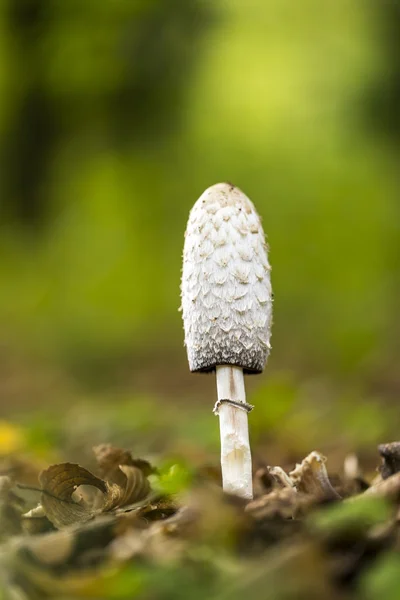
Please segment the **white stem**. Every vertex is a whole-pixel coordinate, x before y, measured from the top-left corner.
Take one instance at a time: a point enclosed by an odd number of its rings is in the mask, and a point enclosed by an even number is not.
[[[246,498],[253,498],[252,479],[252,464],[249,440],[247,411],[228,403],[222,402],[217,409],[220,421],[221,453],[221,462],[223,485],[224,491]],[[222,365],[216,367],[216,375],[218,400],[228,399],[241,403],[246,403],[243,369],[239,367]]]

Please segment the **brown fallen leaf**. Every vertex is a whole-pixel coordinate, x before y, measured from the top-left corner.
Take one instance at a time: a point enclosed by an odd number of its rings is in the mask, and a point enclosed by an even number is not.
[[[152,501],[140,508],[137,512],[138,517],[142,520],[147,523],[166,519],[176,514],[179,509],[179,507],[175,500],[167,497],[160,497],[162,498],[149,499]]]
[[[100,515],[95,519],[86,523],[81,523],[65,529],[27,537],[22,536],[16,539],[11,547],[15,551],[18,562],[25,564],[36,565],[45,569],[56,568],[60,571],[67,571],[72,567],[80,567],[98,562],[103,562],[106,558],[108,544],[116,537],[118,524],[122,518],[114,514]]]
[[[277,489],[248,503],[244,510],[257,520],[265,520],[274,519],[278,517],[283,519],[292,518],[297,506],[298,499],[298,495],[296,491],[293,487],[286,487]]]
[[[51,567],[65,564],[73,553],[75,542],[75,533],[69,529],[65,531],[55,531],[41,535],[32,536],[25,541],[21,546],[20,551],[23,552],[26,561],[28,557],[34,562],[40,563],[41,565]]]
[[[238,546],[240,542],[251,527],[251,520],[243,511],[246,502],[241,498],[224,494],[220,488],[211,483],[201,482],[181,497],[182,504],[180,508],[164,502],[160,503],[157,508],[158,520],[151,520],[140,530],[136,527],[126,528],[122,535],[117,536],[110,546],[111,557],[116,560],[130,560],[135,557],[148,560],[160,564],[166,564],[175,563],[192,545],[212,543],[214,548],[222,548]],[[150,511],[154,512],[151,505],[138,511],[137,515],[140,520],[146,519]],[[163,518],[170,510],[175,511],[170,517]]]
[[[121,508],[138,502],[146,498],[149,494],[151,489],[147,478],[144,474],[142,470],[134,466],[121,465],[119,468],[123,477],[121,484],[107,482],[108,490],[103,509],[104,511],[111,510],[115,508]]]
[[[60,463],[62,464],[53,465],[40,473],[39,480],[42,490],[41,503],[48,519],[52,522],[55,527],[60,528],[78,522],[84,522],[92,518],[96,512],[100,512],[88,504],[83,497],[78,503],[72,496],[80,486],[90,486],[95,488],[104,494],[108,494],[108,488],[106,482],[100,479],[79,465],[70,463]]]
[[[187,547],[187,540],[183,537],[171,535],[164,521],[152,523],[150,527],[141,531],[131,528],[127,530],[121,535],[114,539],[109,548],[110,555],[113,560],[118,562],[131,560],[137,558],[148,561],[152,563],[165,564],[177,563],[182,557]]]
[[[41,503],[47,517],[56,528],[61,528],[75,523],[84,522],[92,519],[94,515],[138,502],[146,497],[150,491],[150,486],[148,481],[141,470],[133,466],[121,466],[121,484],[111,483],[95,476],[91,472],[76,464],[68,463],[63,463],[51,466],[40,473],[39,480],[42,488]]]
[[[145,477],[158,472],[148,461],[140,459],[135,459],[129,451],[115,447],[110,444],[102,444],[97,446],[93,447],[93,451],[98,464],[100,476],[108,481],[122,485],[125,483],[121,479],[121,472],[119,468],[121,465],[135,467],[142,471]]]

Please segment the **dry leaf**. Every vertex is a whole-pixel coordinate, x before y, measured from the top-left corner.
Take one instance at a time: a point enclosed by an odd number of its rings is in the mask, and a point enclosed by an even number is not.
[[[139,509],[137,513],[138,517],[146,522],[150,522],[167,519],[177,513],[179,507],[174,500],[164,497],[151,502]]]
[[[121,475],[121,484],[113,483],[107,483],[107,493],[104,504],[103,510],[106,511],[127,506],[138,502],[146,498],[149,494],[151,489],[148,480],[140,469],[136,467],[123,465],[119,467]]]
[[[88,521],[96,514],[138,502],[146,497],[150,491],[150,486],[148,481],[141,470],[133,466],[122,466],[118,468],[120,473],[119,480],[120,484],[107,482],[95,476],[91,472],[76,464],[62,463],[50,467],[41,473],[39,478],[42,489],[41,503],[47,517],[55,527],[60,528],[76,523]]]
[[[78,503],[74,500],[73,495],[80,486],[91,486],[100,490],[103,494],[107,494],[108,488],[106,482],[98,478],[87,470],[77,464],[67,463],[60,464],[51,466],[40,473],[39,478],[42,489],[41,503],[46,513],[47,518],[58,528],[59,528],[78,522],[84,522],[92,518],[94,514],[98,511],[91,506],[82,501]]]
[[[134,459],[129,451],[115,447],[110,444],[102,444],[92,448],[98,464],[101,477],[111,482],[123,485],[123,481],[121,481],[121,472],[118,468],[123,465],[135,467],[142,471],[145,477],[157,472],[157,470],[147,461],[140,459]]]
[[[121,518],[116,515],[99,515],[96,519],[86,523],[82,523],[70,528],[34,536],[17,540],[16,548],[20,560],[27,564],[39,564],[43,567],[54,567],[58,565],[65,568],[69,565],[79,566],[94,562],[92,558],[95,552],[97,557],[100,561],[105,559],[108,545],[114,538],[117,533],[117,524]]]
[[[308,495],[312,495],[317,499],[325,498],[326,499],[340,499],[339,495],[332,486],[329,479],[325,465],[326,458],[314,450],[303,460],[301,464],[296,465],[295,469],[288,474],[298,491]]]
[[[298,497],[296,490],[292,487],[286,487],[282,488],[276,489],[269,493],[248,503],[245,509],[251,516],[257,520],[272,519],[278,517],[286,519],[292,517],[295,511],[297,505]]]
[[[41,474],[42,505],[28,512],[27,502],[19,497],[23,504],[16,514],[18,523],[24,527],[52,523],[61,530],[46,534],[14,537],[3,544],[0,560],[0,575],[7,570],[13,581],[18,581],[26,599],[33,589],[37,597],[109,597],[104,593],[108,570],[135,569],[135,562],[149,566],[156,575],[164,570],[177,569],[177,578],[170,577],[173,586],[181,586],[179,575],[190,566],[197,580],[212,580],[213,574],[225,581],[223,591],[211,587],[208,597],[239,597],[244,593],[255,598],[264,598],[269,589],[283,598],[329,598],[354,597],[348,583],[357,582],[371,563],[376,564],[376,557],[396,548],[397,530],[393,501],[400,501],[400,472],[371,487],[367,493],[390,498],[391,504],[379,501],[385,509],[382,516],[371,513],[368,504],[350,500],[317,510],[321,500],[337,498],[336,490],[360,478],[356,460],[348,461],[343,481],[329,481],[323,457],[314,451],[288,475],[279,467],[258,470],[257,475],[260,496],[251,502],[223,494],[222,490],[201,478],[186,493],[160,499],[149,495],[148,467],[141,468],[128,452],[107,445],[96,448],[102,478],[73,463],[54,465]],[[18,485],[8,478],[0,479],[0,502],[8,509],[11,497]],[[117,594],[118,580],[110,579],[110,597]],[[158,596],[151,586],[143,589],[145,596]],[[326,533],[315,525],[316,519],[325,524]],[[347,524],[353,517],[360,526],[350,528]],[[133,597],[135,591],[127,587],[126,597]],[[22,486],[21,492],[33,491]],[[225,588],[227,582],[232,582],[232,587]],[[64,529],[71,522],[74,526]]]
[[[28,552],[35,560],[46,566],[53,566],[66,563],[73,552],[75,541],[75,534],[71,531],[52,531],[54,532],[34,536],[27,540],[22,547],[25,552],[26,557]]]
[[[153,523],[148,529],[140,531],[132,529],[128,530],[113,541],[110,546],[110,554],[113,559],[117,561],[126,561],[131,559],[137,557],[161,564],[168,564],[175,563],[182,558],[184,552],[187,544],[186,540],[182,537],[170,535],[164,521]]]
[[[270,474],[275,484],[274,487],[283,488],[289,487],[290,488],[294,487],[294,483],[281,467],[277,466],[273,467],[268,467],[269,474]]]

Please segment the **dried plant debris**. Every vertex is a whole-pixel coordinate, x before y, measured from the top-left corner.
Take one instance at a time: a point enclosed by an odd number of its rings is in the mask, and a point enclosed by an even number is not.
[[[294,470],[289,473],[290,478],[297,491],[314,497],[318,499],[337,499],[341,498],[331,485],[325,465],[326,458],[319,453],[314,451],[309,454]]]
[[[64,463],[49,467],[39,475],[42,492],[41,499],[41,505],[47,518],[53,523],[55,527],[60,528],[78,522],[83,522],[89,520],[107,504],[110,492],[106,482],[96,477],[88,471],[76,464]],[[96,509],[97,497],[91,494],[78,493],[81,486],[92,487],[100,491],[104,505]],[[86,495],[90,495],[93,499],[86,498]]]
[[[395,501],[400,500],[400,472],[395,474],[384,480],[375,482],[374,484],[365,491],[365,495],[375,496],[394,500]]]
[[[400,442],[393,442],[391,443],[383,444],[378,447],[379,452],[382,458],[382,464],[379,469],[381,475],[383,479],[386,479],[392,475],[400,471]]]
[[[108,480],[99,478],[86,469],[76,464],[66,463],[51,466],[40,473],[39,480],[41,487],[41,506],[48,520],[57,528],[61,528],[73,524],[90,520],[97,514],[128,506],[144,500],[150,494],[150,485],[145,473],[150,471],[148,467],[144,470],[132,464],[123,464],[115,462],[106,469]],[[128,461],[126,457],[115,450],[114,455],[110,450],[109,455],[118,456],[122,460]],[[31,517],[37,517],[36,513]]]
[[[276,466],[264,467],[255,474],[257,497],[250,501],[224,494],[211,475],[208,479],[204,469],[186,488],[179,491],[165,480],[174,475],[174,468],[159,474],[147,461],[133,458],[130,452],[105,444],[94,449],[98,467],[92,472],[77,464],[61,463],[42,470],[37,483],[23,484],[12,474],[0,476],[0,581],[0,598],[25,600],[47,598],[146,598],[159,599],[184,597],[238,600],[244,592],[257,600],[342,599],[398,598],[400,563],[400,472],[397,468],[397,443],[378,447],[383,460],[380,477],[370,482],[365,478],[361,464],[355,455],[346,459],[340,473],[328,475],[326,458],[314,450],[292,470]],[[172,490],[164,493],[151,491],[149,476],[164,482],[162,488]],[[379,593],[366,593],[371,580]]]
[[[157,469],[151,465],[148,461],[141,459],[133,458],[131,453],[129,451],[114,447],[110,444],[101,444],[93,448],[99,471],[99,475],[105,479],[121,485],[121,474],[120,467],[121,465],[135,467],[141,471],[145,477],[152,475],[157,473]]]

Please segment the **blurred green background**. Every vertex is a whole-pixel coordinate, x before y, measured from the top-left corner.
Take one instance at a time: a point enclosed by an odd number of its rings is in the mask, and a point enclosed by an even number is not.
[[[218,460],[218,427],[211,411],[215,398],[213,376],[189,375],[183,343],[179,291],[183,236],[190,207],[207,186],[227,179],[242,188],[258,206],[270,244],[275,305],[272,354],[265,374],[249,379],[249,400],[257,406],[250,418],[256,461],[295,460],[314,448],[339,457],[352,450],[372,452],[376,444],[398,436],[398,311],[400,235],[398,165],[400,138],[399,2],[363,0],[248,0],[1,0],[0,5],[0,155],[1,159],[0,312],[0,451],[19,447],[38,453],[64,452],[71,459],[95,443],[109,440],[128,444],[140,452],[167,452],[195,461]]]

